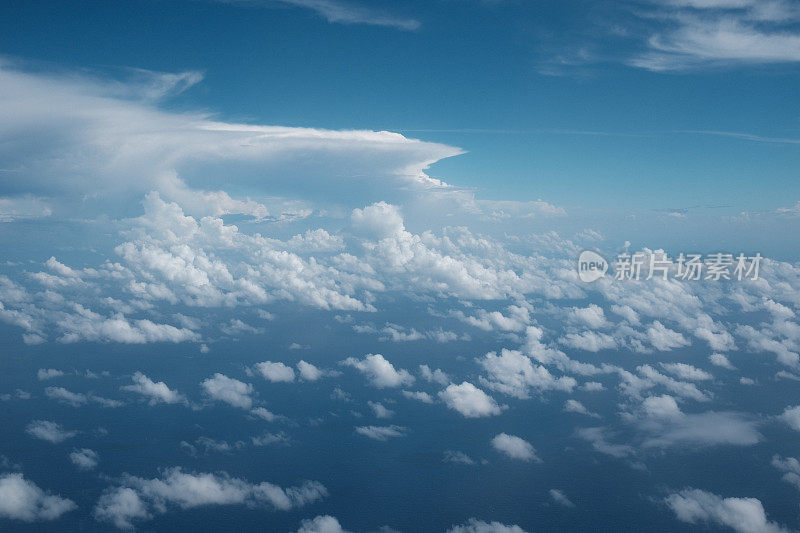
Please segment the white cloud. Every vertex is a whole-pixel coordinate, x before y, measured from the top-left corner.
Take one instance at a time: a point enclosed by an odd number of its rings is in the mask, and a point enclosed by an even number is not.
[[[527,533],[522,528],[516,525],[507,525],[495,521],[491,522],[487,522],[474,518],[470,518],[467,522],[462,525],[455,525],[450,527],[446,533]]]
[[[651,343],[656,350],[663,351],[668,351],[677,348],[690,345],[690,343],[683,335],[666,327],[660,321],[654,321],[652,325],[647,330],[647,335]]]
[[[530,358],[518,351],[503,349],[499,356],[494,352],[490,352],[477,361],[488,374],[487,378],[481,378],[481,383],[490,389],[523,399],[529,397],[530,389],[538,391],[557,390],[569,392],[577,385],[576,379],[568,376],[555,377],[543,366],[533,364]]]
[[[300,360],[296,365],[301,378],[307,381],[315,381],[330,373],[320,369],[314,365],[303,360]]]
[[[68,455],[72,463],[82,470],[91,470],[95,468],[99,461],[99,456],[96,451],[86,448],[81,449],[75,449]]]
[[[378,388],[393,388],[412,384],[414,380],[413,376],[407,371],[403,369],[397,371],[393,365],[380,354],[368,354],[361,360],[351,357],[342,362],[343,365],[355,368],[369,379],[371,385]]]
[[[440,385],[445,386],[451,382],[447,374],[440,369],[437,369],[432,371],[428,365],[419,365],[420,374],[425,381],[439,384]]]
[[[287,366],[281,362],[275,362],[267,361],[265,362],[257,363],[254,367],[261,376],[273,383],[280,382],[293,382],[295,379],[295,375],[294,371],[291,367]]]
[[[445,450],[443,460],[445,462],[460,464],[470,465],[474,465],[475,461],[466,454],[459,451]]]
[[[122,529],[132,529],[134,521],[145,520],[157,514],[163,514],[171,508],[190,509],[203,506],[218,505],[247,505],[253,507],[265,507],[285,511],[301,507],[327,497],[327,490],[319,482],[307,481],[300,485],[284,489],[271,483],[263,482],[255,484],[223,473],[204,473],[194,474],[185,472],[178,467],[165,469],[160,477],[151,479],[129,476],[124,477],[120,486],[107,489],[94,508],[94,515],[99,521],[110,522]]]
[[[243,382],[216,372],[212,377],[204,380],[201,385],[205,392],[211,399],[223,402],[235,407],[249,410],[252,406],[253,401],[251,396],[253,392],[253,385]]]
[[[713,379],[713,375],[705,371],[684,363],[660,363],[660,366],[670,373],[680,379],[694,381],[704,381]]]
[[[354,4],[340,0],[276,0],[289,5],[310,9],[315,11],[329,22],[343,24],[361,24],[391,27],[408,31],[416,30],[421,26],[420,22],[412,18],[403,18],[386,14],[372,8]],[[232,0],[220,0],[229,2]]]
[[[504,454],[510,458],[528,462],[542,462],[537,456],[534,448],[530,443],[519,437],[504,433],[500,433],[491,440],[491,444],[494,449]]]
[[[427,393],[423,391],[411,391],[403,390],[402,392],[403,396],[409,399],[413,399],[425,403],[430,404],[434,402],[434,399]]]
[[[679,520],[692,524],[703,523],[728,527],[740,533],[783,533],[789,531],[781,526],[768,520],[761,501],[755,498],[722,497],[712,493],[698,489],[685,489],[679,492],[670,495],[664,500]]]
[[[85,395],[78,393],[74,393],[62,387],[47,387],[45,390],[45,394],[48,398],[56,400],[63,403],[66,403],[75,407],[86,404],[88,400]]]
[[[329,515],[319,515],[312,519],[305,519],[301,521],[301,526],[296,533],[348,533],[342,527],[338,520],[334,517]]]
[[[368,405],[372,410],[375,416],[382,419],[390,418],[394,415],[394,411],[390,410],[383,405],[379,402],[368,401]]]
[[[713,353],[709,356],[709,360],[713,365],[729,370],[735,370],[735,368],[730,362],[727,356],[723,354],[719,353]]]
[[[78,433],[75,431],[66,430],[59,424],[51,421],[41,420],[35,420],[26,425],[26,432],[33,437],[47,441],[56,444],[73,437]]]
[[[800,405],[795,406],[790,406],[786,407],[784,411],[779,417],[791,428],[797,431],[800,431]]]
[[[391,438],[405,436],[406,428],[399,426],[394,425],[390,426],[360,426],[355,428],[356,433],[377,441],[385,441]]]
[[[21,473],[9,473],[0,476],[0,517],[29,522],[58,519],[61,515],[77,508],[73,501],[44,491],[31,481],[25,479]]]
[[[607,429],[602,427],[593,427],[589,428],[582,428],[576,431],[577,436],[591,443],[593,449],[598,452],[618,458],[624,458],[634,454],[635,450],[632,446],[621,444],[616,444],[608,442],[609,433]]]
[[[552,499],[557,503],[565,507],[575,507],[575,505],[564,493],[564,492],[558,489],[550,489],[549,493]]]
[[[772,465],[779,470],[784,473],[782,477],[783,481],[789,483],[799,490],[800,490],[800,462],[798,459],[790,457],[786,458],[782,458],[776,454],[772,459]]]
[[[460,385],[451,384],[444,390],[439,392],[439,397],[444,401],[448,408],[455,410],[467,418],[477,418],[501,414],[502,409],[493,398],[467,381],[463,381]]]
[[[59,370],[50,368],[51,369],[39,369],[37,372],[37,378],[42,381],[59,377],[64,376],[64,372]]]
[[[597,329],[605,327],[608,323],[606,319],[602,308],[595,304],[591,304],[585,308],[572,308],[569,317],[571,321],[577,324],[585,326],[591,329]]]
[[[148,398],[151,406],[161,402],[168,404],[182,403],[187,401],[184,397],[176,391],[171,389],[163,381],[155,382],[147,376],[141,372],[137,371],[132,376],[133,385],[127,385],[120,388],[123,390],[137,393]]]
[[[599,415],[590,411],[580,402],[576,400],[572,399],[568,399],[564,405],[564,411],[569,412],[580,414],[596,418],[599,418]]]

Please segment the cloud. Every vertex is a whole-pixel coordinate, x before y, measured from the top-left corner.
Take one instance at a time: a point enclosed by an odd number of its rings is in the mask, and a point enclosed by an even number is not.
[[[399,426],[393,425],[391,426],[360,426],[355,428],[356,433],[377,441],[387,441],[389,438],[405,436],[406,428]]]
[[[330,371],[325,371],[320,369],[314,365],[303,360],[300,360],[296,365],[301,378],[306,381],[316,381],[321,378],[330,375],[334,375],[334,372]]]
[[[470,518],[467,522],[462,525],[455,525],[450,527],[446,533],[525,533],[525,530],[516,525],[506,525],[496,521],[490,522],[481,521],[475,518]]]
[[[529,398],[530,388],[538,391],[557,390],[569,392],[578,384],[574,378],[567,376],[555,378],[545,367],[532,364],[531,359],[518,351],[503,349],[499,356],[494,352],[490,352],[477,361],[489,375],[485,378],[481,377],[481,383],[491,389],[522,399]]]
[[[253,483],[221,473],[188,473],[177,467],[164,469],[160,477],[149,479],[132,476],[124,476],[121,485],[106,490],[94,508],[94,515],[98,520],[111,523],[121,529],[133,529],[133,522],[149,519],[158,514],[163,514],[171,508],[187,509],[215,505],[247,505],[253,507],[263,507],[284,511],[302,507],[326,497],[328,492],[323,485],[314,481],[306,481],[299,485],[284,489],[269,482]]]
[[[790,406],[786,407],[784,411],[780,416],[783,422],[787,424],[791,428],[797,431],[800,431],[800,405],[795,406]]]
[[[713,375],[707,372],[690,365],[683,363],[660,363],[660,366],[670,373],[680,379],[694,381],[704,381],[713,379]]]
[[[34,420],[26,426],[26,432],[33,437],[55,444],[62,442],[77,435],[76,431],[65,430],[60,424],[51,421],[43,420]]]
[[[263,203],[249,198],[235,199],[223,191],[195,188],[193,184],[206,184],[214,166],[226,163],[226,181],[234,188],[247,188],[266,198],[279,190],[296,192],[300,182],[304,191],[344,202],[358,198],[362,202],[371,187],[398,190],[405,185],[419,190],[447,187],[425,176],[423,170],[438,160],[463,153],[460,149],[406,138],[396,133],[358,130],[340,131],[228,123],[211,120],[206,113],[168,111],[160,108],[161,97],[186,80],[199,81],[196,73],[149,73],[136,79],[111,79],[101,74],[50,74],[0,59],[0,92],[6,96],[0,108],[0,135],[16,141],[0,150],[0,158],[12,178],[0,188],[0,196],[19,202],[31,196],[48,205],[53,217],[75,214],[105,213],[114,216],[127,212],[132,199],[154,190],[201,216],[241,213],[260,218],[274,216]],[[296,0],[322,10],[344,5],[330,0]],[[47,102],[47,120],[43,120],[41,102]],[[353,8],[339,13],[363,13],[373,13]],[[258,180],[253,179],[253,166],[259,167]],[[271,184],[262,182],[267,175]]]
[[[550,489],[549,493],[552,499],[557,503],[565,507],[571,508],[576,506],[564,493],[564,492],[558,489]]]
[[[204,391],[211,399],[224,402],[232,406],[248,410],[252,407],[253,400],[252,399],[253,389],[252,385],[226,376],[220,373],[215,373],[212,377],[204,380],[201,385]]]
[[[646,398],[642,405],[647,417],[638,425],[649,435],[642,444],[646,447],[655,447],[662,448],[686,446],[692,447],[728,445],[739,446],[750,446],[759,443],[763,438],[757,429],[757,421],[748,415],[732,412],[717,412],[711,411],[694,414],[682,413],[674,398],[668,395]]]
[[[474,465],[475,461],[463,452],[458,451],[446,450],[443,455],[443,461],[446,462],[460,464],[470,465]]]
[[[0,517],[28,522],[54,520],[64,514],[77,508],[76,504],[71,500],[45,492],[34,483],[25,479],[21,473],[9,473],[0,476]]]
[[[64,376],[64,372],[59,370],[50,368],[51,369],[39,369],[37,372],[37,378],[42,381],[55,378]]]
[[[789,531],[776,523],[768,521],[766,514],[761,501],[755,498],[741,498],[731,497],[725,498],[703,490],[690,488],[670,495],[664,500],[680,521],[692,524],[703,523],[729,527],[740,533],[783,533]]]
[[[677,348],[689,345],[690,343],[684,336],[677,332],[665,327],[660,321],[654,321],[652,325],[647,330],[647,335],[651,343],[656,350],[663,351],[668,351]]]
[[[319,515],[312,519],[305,519],[301,521],[301,526],[296,533],[349,533],[345,530],[344,530],[339,522],[335,517],[328,515]]]
[[[387,408],[379,402],[368,401],[368,404],[377,418],[381,418],[383,419],[390,418],[394,415],[394,411],[392,411]]]
[[[138,371],[133,374],[132,379],[134,384],[121,387],[122,390],[133,392],[137,393],[148,398],[150,405],[154,405],[160,402],[168,404],[182,403],[186,402],[186,398],[176,391],[171,389],[163,382],[155,382],[141,372]]]
[[[618,458],[624,458],[634,454],[635,450],[632,446],[621,444],[614,444],[607,441],[609,434],[608,429],[601,427],[593,427],[589,428],[582,428],[576,431],[577,436],[591,443],[593,449],[598,452]]]
[[[778,454],[772,457],[772,465],[785,474],[782,477],[783,481],[789,483],[799,490],[800,490],[800,462],[795,458],[787,457],[789,458],[781,458]]]
[[[598,414],[590,411],[580,402],[576,400],[572,399],[568,399],[564,405],[564,412],[570,412],[580,414],[596,418],[601,418]]]
[[[429,366],[424,364],[419,366],[420,374],[425,381],[438,384],[444,386],[450,383],[450,380],[446,373],[440,369],[437,369],[432,371]]]
[[[501,414],[502,409],[493,398],[467,381],[463,381],[460,385],[451,384],[438,394],[448,407],[458,412],[466,418],[477,418]]]
[[[264,361],[253,366],[260,375],[269,381],[274,383],[279,382],[293,382],[295,378],[295,374],[293,369],[280,362]]]
[[[777,25],[765,24],[764,20],[758,25],[742,18],[736,18],[736,12],[730,11],[726,15],[717,17],[692,14],[685,14],[674,17],[675,29],[654,33],[647,41],[649,51],[631,60],[631,65],[655,71],[673,71],[713,66],[752,65],[778,63],[792,63],[800,61],[800,35],[782,29]]]
[[[397,371],[393,365],[380,354],[368,354],[361,360],[351,357],[342,362],[343,365],[355,368],[367,378],[372,386],[379,388],[394,388],[411,384],[415,381],[413,376],[407,371],[403,369]]]
[[[80,406],[86,404],[88,400],[86,396],[79,393],[74,393],[62,387],[47,387],[45,390],[45,394],[48,398],[57,400],[57,401],[68,404],[74,407]]]
[[[96,451],[86,448],[81,449],[75,449],[68,455],[73,464],[77,466],[81,470],[91,470],[95,468],[99,461],[99,456]]]
[[[537,456],[535,450],[531,444],[519,437],[504,433],[500,433],[491,440],[491,444],[494,449],[504,454],[510,458],[528,462],[542,462]]]
[[[421,25],[419,21],[412,18],[405,18],[397,17],[383,13],[376,9],[338,0],[275,0],[275,1],[293,6],[310,9],[314,11],[331,23],[348,24],[362,24],[391,27],[402,30],[411,31],[417,30]],[[237,0],[218,0],[226,2],[231,2]]]
[[[413,399],[425,403],[430,404],[434,402],[433,398],[427,393],[423,391],[411,391],[403,390],[402,392],[403,396],[409,399]]]
[[[727,356],[723,354],[719,353],[712,353],[709,357],[709,362],[714,365],[728,370],[735,370],[735,368],[730,362]]]

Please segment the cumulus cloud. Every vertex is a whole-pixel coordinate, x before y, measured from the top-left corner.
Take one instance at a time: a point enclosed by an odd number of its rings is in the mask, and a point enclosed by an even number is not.
[[[393,365],[380,354],[368,354],[361,360],[352,357],[348,358],[342,362],[343,365],[355,368],[367,378],[372,386],[379,388],[394,388],[406,385],[411,385],[414,381],[414,377],[407,371],[403,369],[397,371]]]
[[[704,381],[713,379],[713,376],[709,373],[705,371],[684,363],[661,363],[661,367],[678,378],[680,379],[694,381]]]
[[[390,418],[394,415],[394,411],[387,408],[379,402],[368,401],[368,405],[372,410],[374,415],[378,418]]]
[[[329,515],[320,515],[310,519],[305,519],[301,521],[301,526],[296,533],[348,533],[342,527],[338,520],[334,517]]]
[[[486,371],[489,377],[481,378],[481,383],[490,389],[523,399],[528,398],[531,389],[538,391],[557,390],[569,392],[577,385],[576,379],[568,376],[555,377],[543,366],[533,364],[530,358],[518,351],[514,350],[503,349],[499,356],[494,352],[490,352],[477,361]]]
[[[160,402],[168,404],[182,403],[186,401],[185,397],[176,391],[171,389],[163,381],[155,382],[147,376],[141,372],[137,371],[132,376],[133,385],[128,385],[121,387],[122,390],[137,393],[149,399],[150,405],[154,405]]]
[[[37,378],[41,381],[55,378],[59,377],[64,376],[64,372],[56,369],[48,368],[50,369],[39,369],[37,372]]]
[[[735,370],[735,368],[730,362],[727,356],[723,354],[719,353],[712,353],[709,357],[709,361],[715,366],[729,370]]]
[[[335,375],[332,371],[320,369],[314,365],[303,360],[301,360],[296,364],[301,379],[308,381],[316,381],[324,376]]]
[[[776,454],[772,459],[772,465],[783,473],[782,479],[796,488],[800,491],[800,460],[791,457],[783,458]]]
[[[293,369],[280,362],[265,361],[254,365],[255,370],[264,378],[271,382],[293,382],[295,379],[295,373]]]
[[[282,488],[269,482],[253,483],[221,473],[188,473],[177,467],[165,469],[160,477],[149,479],[125,475],[121,484],[106,490],[94,508],[94,515],[98,520],[111,523],[121,529],[132,529],[135,522],[145,520],[174,508],[185,509],[215,505],[246,505],[252,507],[262,507],[285,511],[305,506],[327,496],[327,491],[323,485],[314,481],[307,481],[297,486]]]
[[[786,407],[784,411],[780,416],[781,420],[785,423],[791,428],[797,431],[800,431],[800,405],[796,406],[792,406]]]
[[[491,440],[492,447],[499,452],[504,454],[510,458],[528,462],[534,461],[541,462],[537,455],[533,446],[522,438],[504,433],[500,433]]]
[[[249,410],[252,406],[253,402],[251,395],[253,394],[253,385],[243,382],[216,372],[211,378],[208,378],[201,382],[201,386],[208,397],[214,400],[223,402],[235,407]]]
[[[452,409],[458,412],[466,418],[476,418],[497,415],[501,413],[502,409],[493,398],[480,389],[465,380],[460,385],[452,384],[448,385],[444,390],[439,392],[439,397],[444,401],[448,408]]]
[[[21,473],[9,473],[0,476],[0,517],[29,522],[55,520],[64,514],[77,508],[76,504],[71,500],[45,492],[34,483],[25,479]]]
[[[68,455],[72,463],[81,470],[91,470],[95,468],[99,461],[99,456],[96,451],[86,448],[81,449],[75,449]]]
[[[789,531],[777,523],[768,520],[761,501],[755,498],[722,497],[703,490],[690,488],[671,494],[664,501],[681,521],[692,524],[704,523],[728,527],[740,533],[784,533]]]
[[[59,424],[53,421],[41,420],[34,420],[26,426],[26,431],[30,436],[56,444],[73,437],[78,434],[76,431],[66,430]]]

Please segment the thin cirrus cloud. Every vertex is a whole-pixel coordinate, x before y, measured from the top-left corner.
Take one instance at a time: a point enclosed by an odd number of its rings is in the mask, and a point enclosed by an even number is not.
[[[219,3],[230,4],[252,7],[262,7],[267,8],[282,5],[310,10],[331,23],[350,25],[367,25],[388,27],[406,31],[415,31],[421,27],[421,23],[413,18],[396,16],[384,10],[369,6],[365,3],[347,2],[339,0],[214,0]]]
[[[630,65],[654,71],[673,71],[712,66],[729,66],[747,64],[762,64],[791,63],[800,61],[800,34],[793,25],[800,20],[800,11],[796,4],[782,0],[767,1],[753,0],[669,0],[649,3],[657,5],[655,10],[645,15],[657,24],[645,37],[644,50],[627,61]]]

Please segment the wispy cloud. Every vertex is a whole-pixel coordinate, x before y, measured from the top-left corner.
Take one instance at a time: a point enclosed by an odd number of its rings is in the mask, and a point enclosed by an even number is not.
[[[645,50],[628,60],[630,65],[654,71],[677,71],[703,67],[785,63],[800,61],[800,37],[796,25],[800,18],[800,10],[796,4],[780,0],[668,0],[656,2],[655,11],[639,13],[643,18],[656,22],[659,27],[651,29],[645,40]]]
[[[324,18],[329,22],[343,24],[358,24],[391,27],[407,31],[413,31],[420,28],[421,24],[418,20],[411,18],[398,17],[382,10],[367,6],[338,0],[216,0],[222,3],[248,5],[252,7],[269,7],[273,5],[280,4],[312,10]]]

